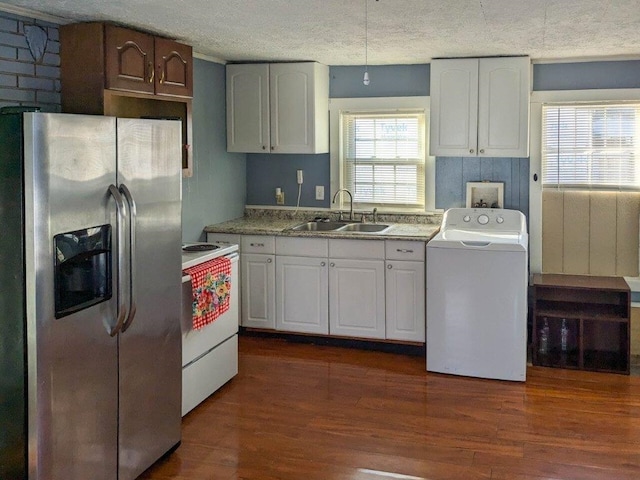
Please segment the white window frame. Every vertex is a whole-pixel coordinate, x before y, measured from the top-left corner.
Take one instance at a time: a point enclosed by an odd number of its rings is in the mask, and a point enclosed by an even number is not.
[[[640,100],[640,89],[601,89],[598,90],[533,91],[531,95],[530,113],[531,117],[530,128],[530,152],[529,205],[529,239],[530,275],[542,272],[542,163],[541,159],[542,141],[542,105],[549,103],[613,102],[636,101]]]
[[[429,117],[430,97],[426,96],[418,97],[373,97],[351,98],[332,98],[329,103],[330,123],[330,184],[329,201],[331,201],[335,192],[342,188],[342,180],[340,132],[341,125],[340,112],[349,110],[354,111],[373,111],[411,109],[424,109],[425,113],[425,210],[393,208],[378,209],[381,211],[399,213],[432,213],[436,211],[435,206],[435,157],[429,156]],[[344,208],[348,203],[348,194],[343,201],[344,193],[338,197],[336,204],[331,203],[329,207],[333,210]]]

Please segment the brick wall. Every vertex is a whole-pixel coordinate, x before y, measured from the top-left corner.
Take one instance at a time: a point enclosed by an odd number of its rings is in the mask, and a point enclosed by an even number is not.
[[[0,107],[20,105],[27,106],[39,106],[43,112],[60,112],[60,69],[58,27],[53,24],[39,20],[22,17],[0,11]],[[39,55],[38,60],[34,59],[34,55]]]

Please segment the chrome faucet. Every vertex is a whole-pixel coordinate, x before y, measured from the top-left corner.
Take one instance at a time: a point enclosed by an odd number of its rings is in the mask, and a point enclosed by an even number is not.
[[[348,189],[342,188],[342,189],[337,190],[333,197],[332,203],[336,203],[336,199],[339,193],[344,192],[348,193],[349,194],[350,200],[350,209],[349,220],[352,221],[354,220],[353,211],[353,198],[352,194]]]

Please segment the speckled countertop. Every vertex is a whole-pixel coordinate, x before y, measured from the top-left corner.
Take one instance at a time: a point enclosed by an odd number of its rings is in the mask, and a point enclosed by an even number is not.
[[[428,241],[436,234],[440,227],[441,215],[379,215],[378,223],[391,225],[389,229],[381,233],[344,232],[334,231],[294,231],[290,228],[306,221],[312,220],[317,217],[330,217],[335,220],[335,213],[306,211],[293,213],[289,210],[266,210],[246,209],[244,217],[227,221],[222,223],[207,226],[203,229],[207,233],[220,233],[250,235],[265,235],[307,237],[365,239],[375,240],[386,239]],[[360,218],[359,213],[356,218]]]

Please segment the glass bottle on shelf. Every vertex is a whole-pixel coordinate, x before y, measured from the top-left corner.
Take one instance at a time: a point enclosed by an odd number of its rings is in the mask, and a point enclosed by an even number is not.
[[[548,355],[549,335],[549,328],[548,321],[546,317],[544,317],[544,323],[542,327],[539,332],[538,351],[538,355]]]
[[[562,325],[560,328],[560,349],[563,353],[567,353],[567,351],[569,340],[569,327],[567,327],[567,319],[563,317],[562,321]]]
[[[560,332],[560,336],[561,352],[563,353],[567,353],[568,349],[569,331],[569,329],[567,325],[567,321],[564,317],[562,320]]]

